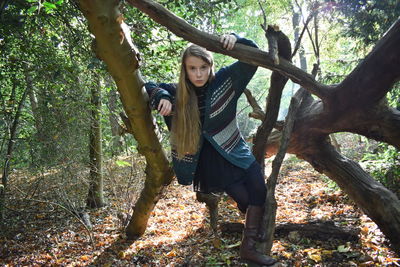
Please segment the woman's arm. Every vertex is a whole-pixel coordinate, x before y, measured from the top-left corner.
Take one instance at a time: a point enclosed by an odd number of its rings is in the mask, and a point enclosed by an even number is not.
[[[231,35],[235,36],[237,39],[237,41],[235,42],[239,43],[249,46],[251,46],[257,48],[258,48],[257,44],[254,41],[241,37],[238,35],[234,33],[231,33]]]
[[[176,84],[171,84],[163,83],[157,84],[153,82],[149,82],[144,85],[150,99],[150,105],[152,109],[157,109],[159,113],[163,116],[170,116],[173,106],[174,99],[176,91]]]
[[[251,79],[254,75],[258,67],[247,63],[238,61],[225,68],[221,69],[221,71],[227,71],[231,77],[235,89],[240,95],[244,90]],[[240,37],[234,33],[229,34],[236,38],[236,43],[239,43],[257,48],[259,47],[252,41],[248,39]],[[222,41],[221,42],[225,45]]]

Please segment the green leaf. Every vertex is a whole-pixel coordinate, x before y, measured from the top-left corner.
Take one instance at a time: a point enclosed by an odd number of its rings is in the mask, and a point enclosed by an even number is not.
[[[36,5],[31,7],[27,10],[28,15],[29,14],[33,14],[37,9],[38,11],[38,6]]]
[[[46,9],[46,10],[50,10],[55,9],[57,8],[55,4],[47,2],[44,2],[43,5]]]
[[[130,166],[132,165],[129,163],[130,162],[119,160],[117,160],[116,163],[119,167]]]
[[[345,247],[344,245],[340,245],[339,247],[338,245],[337,251],[341,253],[345,253],[350,251],[350,247]]]

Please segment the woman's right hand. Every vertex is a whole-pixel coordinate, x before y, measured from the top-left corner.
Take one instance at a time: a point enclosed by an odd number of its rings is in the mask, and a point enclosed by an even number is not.
[[[228,50],[232,50],[234,47],[237,41],[237,39],[235,35],[231,34],[224,34],[220,37],[220,41],[222,44],[224,49]]]
[[[172,108],[172,104],[169,100],[165,99],[161,99],[158,106],[158,111],[160,115],[165,116],[169,116],[171,114]]]

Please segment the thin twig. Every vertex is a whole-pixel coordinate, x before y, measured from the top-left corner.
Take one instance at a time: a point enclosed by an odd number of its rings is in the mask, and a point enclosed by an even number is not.
[[[264,9],[262,5],[260,0],[258,0],[259,5],[263,15],[263,24],[261,24],[261,26],[266,33],[267,27],[267,23],[266,14]]]
[[[252,95],[251,91],[249,89],[245,89],[245,91],[244,92],[249,104],[244,107],[239,111],[238,110],[237,115],[239,115],[246,109],[251,106],[253,109],[253,110],[258,108],[254,108],[252,103],[249,102],[248,97],[246,93],[246,90],[254,99],[254,101],[261,111],[262,111],[262,108],[257,104],[264,95],[267,90],[263,90],[261,94],[259,96],[258,95],[256,100]]]
[[[30,199],[23,199],[25,200],[34,202],[47,204],[52,205],[54,205],[66,211],[70,214],[74,216],[73,217],[77,219],[77,221],[83,225],[88,234],[93,248],[95,247],[95,245],[91,230],[87,227],[87,226],[76,213],[67,208],[62,205],[55,202],[49,201],[47,201],[35,199],[28,198]]]
[[[304,26],[300,35],[296,43],[294,50],[293,49],[292,57],[294,57],[297,52],[298,51],[300,47],[301,41],[303,37],[307,27],[308,27],[309,22],[310,22],[314,15],[314,12],[310,14],[307,19],[305,23],[304,21]]]

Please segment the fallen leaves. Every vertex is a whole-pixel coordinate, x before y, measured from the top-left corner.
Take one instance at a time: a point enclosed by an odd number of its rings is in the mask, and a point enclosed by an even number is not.
[[[166,253],[163,254],[167,257],[176,257],[177,255],[177,253],[175,249],[172,249],[172,250]]]
[[[117,216],[117,207],[121,212],[129,213],[129,209],[123,210],[119,202],[106,208],[89,212],[94,225],[92,232],[96,244],[93,249],[87,234],[80,224],[66,214],[61,213],[39,212],[45,208],[42,204],[37,206],[37,212],[24,224],[24,228],[14,233],[11,238],[1,238],[3,248],[0,248],[0,257],[8,266],[40,265],[49,266],[175,266],[246,266],[239,261],[240,234],[227,234],[215,237],[209,223],[208,211],[205,205],[198,202],[190,187],[183,187],[173,183],[165,189],[163,195],[155,207],[149,220],[145,235],[133,242],[127,242],[123,237]],[[307,165],[298,164],[292,168],[287,167],[282,171],[276,194],[278,206],[277,215],[277,223],[304,223],[317,218],[360,229],[360,241],[347,243],[336,240],[322,241],[306,239],[297,232],[291,232],[288,236],[274,241],[271,255],[287,266],[370,266],[382,266],[387,265],[400,266],[400,261],[386,245],[383,235],[372,221],[353,206],[342,192],[329,189],[319,175],[311,171]],[[238,212],[235,202],[224,196],[220,203],[219,222],[243,222],[243,215]],[[119,198],[112,201],[121,201]]]
[[[80,260],[85,261],[89,261],[90,257],[88,255],[84,255],[80,257]]]

